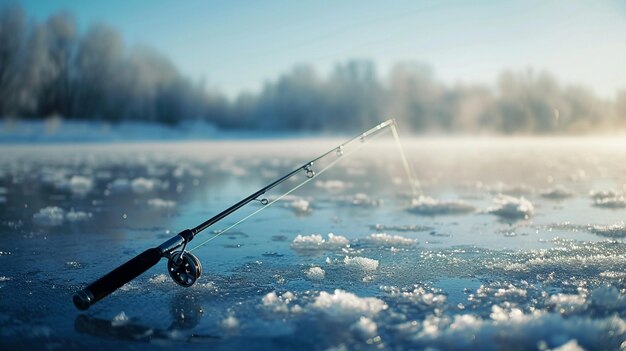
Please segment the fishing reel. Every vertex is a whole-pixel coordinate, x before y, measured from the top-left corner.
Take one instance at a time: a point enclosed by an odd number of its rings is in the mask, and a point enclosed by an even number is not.
[[[198,258],[190,252],[182,250],[174,252],[169,256],[167,266],[170,277],[178,284],[184,287],[189,287],[193,285],[202,274],[202,266]]]
[[[194,256],[191,252],[185,251],[175,251],[169,258],[167,262],[167,271],[175,282],[179,285],[186,287],[191,287],[202,274],[202,265],[196,256]]]

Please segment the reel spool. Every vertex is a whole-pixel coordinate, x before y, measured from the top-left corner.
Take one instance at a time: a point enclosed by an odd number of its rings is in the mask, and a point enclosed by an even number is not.
[[[198,258],[189,252],[184,252],[178,251],[173,253],[168,261],[168,272],[171,278],[178,284],[184,287],[191,287],[201,275],[202,271],[202,267]]]

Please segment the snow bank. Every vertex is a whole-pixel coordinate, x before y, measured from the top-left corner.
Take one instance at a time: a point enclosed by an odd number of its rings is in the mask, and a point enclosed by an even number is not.
[[[49,206],[41,209],[33,215],[33,219],[35,223],[40,225],[47,226],[59,226],[63,224],[64,220],[65,212],[62,208],[55,206]]]
[[[496,206],[487,210],[487,213],[493,214],[501,218],[509,220],[529,219],[534,214],[534,205],[523,197],[518,198],[501,194],[493,200]]]
[[[412,239],[408,238],[398,235],[391,235],[384,233],[375,233],[369,235],[365,240],[379,245],[386,246],[410,246],[416,243],[417,241],[416,239]]]
[[[417,199],[413,199],[411,206],[407,210],[408,212],[420,215],[432,216],[443,215],[452,215],[469,213],[475,211],[475,207],[462,201],[449,201],[439,200],[425,196],[421,196]]]
[[[378,260],[362,257],[357,256],[353,257],[345,256],[344,262],[347,266],[357,268],[366,271],[373,271],[379,268],[379,262]]]
[[[361,298],[354,294],[338,289],[331,293],[322,291],[309,306],[312,309],[319,311],[332,318],[342,319],[347,318],[355,318],[361,316],[371,317],[388,308],[385,302],[377,298]]]
[[[298,234],[294,239],[291,245],[293,249],[298,250],[335,250],[349,245],[349,240],[342,236],[329,233],[326,240],[319,234],[314,234],[306,236]]]

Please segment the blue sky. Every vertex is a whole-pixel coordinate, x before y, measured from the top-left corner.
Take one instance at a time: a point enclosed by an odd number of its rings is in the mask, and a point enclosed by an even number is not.
[[[611,97],[620,89],[626,89],[626,1],[536,1],[408,1],[398,0],[372,1],[206,1],[110,0],[105,2],[58,0],[24,0],[20,2],[31,18],[42,20],[53,13],[64,10],[74,14],[81,30],[96,22],[109,24],[120,31],[129,45],[146,44],[162,51],[189,77],[205,80],[208,86],[215,87],[232,96],[244,90],[255,91],[296,64],[307,63],[314,65],[323,74],[329,72],[335,64],[351,59],[370,59],[377,64],[381,75],[385,74],[395,62],[416,61],[431,64],[437,77],[449,83],[494,83],[502,69],[544,69],[553,73],[563,82],[588,85],[602,96]]]

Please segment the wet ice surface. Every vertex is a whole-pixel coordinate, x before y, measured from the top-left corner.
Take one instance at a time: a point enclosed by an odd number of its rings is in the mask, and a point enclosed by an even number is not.
[[[71,305],[72,293],[139,253],[204,220],[331,146],[337,141],[284,141],[165,144],[38,146],[2,147],[0,182],[0,349],[145,349],[147,343],[153,348],[225,349],[461,349],[478,350],[501,349],[626,349],[626,301],[625,224],[626,142],[587,140],[511,140],[469,142],[432,140],[405,143],[425,197],[412,199],[393,145],[375,141],[363,152],[342,162],[310,184],[194,252],[202,261],[204,274],[192,288],[178,287],[167,275],[164,261],[82,314]],[[194,246],[262,205],[257,201],[205,232],[189,245]],[[271,200],[303,180],[303,176],[266,195]]]

